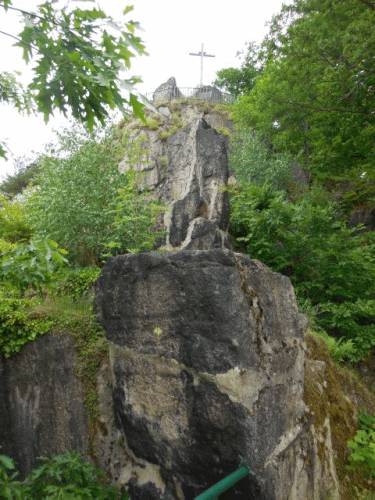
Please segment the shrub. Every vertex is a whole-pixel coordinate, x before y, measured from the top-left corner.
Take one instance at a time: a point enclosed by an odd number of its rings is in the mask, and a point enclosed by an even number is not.
[[[348,457],[352,465],[348,466],[348,470],[350,471],[359,469],[365,477],[375,479],[375,416],[368,415],[365,409],[361,409],[358,414],[358,430],[355,437],[346,444],[353,450],[351,455]]]
[[[133,180],[134,173],[119,174],[118,163],[123,151],[122,147],[115,145],[111,134],[99,141],[94,137],[79,137],[71,130],[60,138],[60,151],[55,152],[53,157],[45,157],[42,163],[42,176],[40,180],[40,189],[33,194],[26,206],[29,216],[38,236],[50,238],[69,251],[68,259],[76,265],[89,266],[101,264],[104,253],[108,253],[108,246],[116,241],[116,247],[112,246],[110,253],[125,252],[128,247],[134,249],[136,244],[142,245],[141,231],[137,230],[134,218],[129,218],[129,213],[133,213],[147,212],[149,203],[143,192],[139,194],[139,185]],[[144,238],[150,239],[148,229],[143,233]],[[152,225],[152,220],[149,220],[148,228]],[[121,221],[120,213],[125,215]]]
[[[107,255],[112,255],[122,253],[132,253],[142,251],[150,251],[157,237],[163,236],[165,233],[152,229],[156,225],[159,214],[165,209],[161,202],[152,199],[150,193],[145,189],[138,189],[141,185],[141,174],[136,171],[127,171],[126,176],[127,181],[122,189],[119,189],[115,202],[112,213],[114,217],[113,226],[115,229],[111,241],[105,245],[108,251]]]
[[[19,352],[23,345],[34,340],[40,335],[47,333],[53,325],[53,321],[46,319],[43,315],[39,317],[30,313],[29,308],[30,304],[29,300],[17,297],[17,294],[11,290],[0,289],[0,349],[3,355],[7,358]]]
[[[14,200],[10,201],[6,196],[0,193],[0,237],[12,243],[24,241],[29,241],[32,234],[32,229],[26,218],[22,204]]]
[[[299,297],[310,301],[312,307],[316,306],[318,310],[316,321],[318,326],[337,338],[342,337],[347,341],[353,340],[354,346],[353,360],[366,356],[375,345],[375,232],[355,234],[355,229],[348,229],[344,220],[337,220],[338,205],[324,198],[318,198],[314,192],[307,192],[304,197],[294,202],[288,199],[284,191],[276,191],[268,184],[262,186],[252,183],[243,182],[239,188],[231,190],[231,233],[237,248],[249,254],[251,258],[259,259],[275,271],[281,272],[289,276]]]
[[[239,181],[256,181],[259,185],[271,184],[274,189],[286,189],[291,178],[291,174],[292,156],[286,153],[281,153],[275,152],[264,142],[260,138],[253,129],[239,129],[232,136],[231,144],[234,151],[229,156],[229,165],[235,172]]]
[[[58,247],[57,243],[51,240],[40,240],[34,239],[27,243],[18,245],[13,251],[7,252],[0,262],[0,281],[6,282],[18,288],[21,293],[25,292],[28,287],[31,286],[40,291],[42,285],[51,282],[54,278],[59,269],[63,267],[68,260],[63,256],[68,252]]]
[[[70,269],[65,269],[60,275],[56,277],[56,280],[52,287],[53,290],[57,292],[58,295],[67,295],[74,300],[78,300],[86,297],[95,281],[99,276],[101,268],[96,266],[94,267],[90,267]]]
[[[49,458],[39,457],[43,464],[33,470],[22,483],[14,479],[18,476],[13,460],[6,456],[0,456],[0,497],[4,500],[45,500],[115,500],[121,495],[120,500],[125,500],[129,498],[125,491],[119,491],[113,485],[106,485],[102,472],[90,463],[82,460],[81,454],[76,451],[68,451],[61,455],[53,455]]]

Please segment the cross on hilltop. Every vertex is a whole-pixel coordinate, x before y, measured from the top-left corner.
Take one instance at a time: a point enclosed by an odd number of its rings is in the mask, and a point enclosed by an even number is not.
[[[200,87],[204,86],[203,85],[203,58],[206,57],[215,57],[215,55],[210,55],[205,53],[204,50],[204,45],[202,44],[201,48],[201,52],[197,53],[189,53],[189,55],[200,56],[201,58],[201,68],[200,83]]]

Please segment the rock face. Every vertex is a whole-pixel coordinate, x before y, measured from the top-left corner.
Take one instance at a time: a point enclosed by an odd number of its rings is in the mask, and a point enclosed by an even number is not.
[[[226,234],[229,216],[228,195],[223,189],[228,186],[227,138],[209,125],[204,118],[196,118],[188,125],[163,140],[157,132],[147,131],[141,149],[150,153],[140,158],[138,163],[133,168],[141,169],[146,174],[143,180],[152,191],[170,210],[165,213],[161,228],[167,231],[166,247],[170,249],[201,249],[220,248],[226,245]],[[120,165],[120,170],[124,171],[131,167],[125,160]]]
[[[206,249],[214,247],[222,247],[224,243],[224,235],[227,228],[229,215],[228,194],[221,189],[227,187],[228,177],[228,170],[225,138],[219,134],[201,119],[170,137],[167,141],[167,146],[170,174],[163,187],[165,197],[170,199],[177,194],[178,199],[172,203],[170,219],[167,224],[167,228],[169,235],[167,242],[173,247],[180,247],[190,249]],[[213,238],[207,238],[208,234],[212,234]]]
[[[72,339],[67,335],[51,333],[25,346],[19,355],[10,360],[0,359],[0,443],[4,452],[17,460],[24,476],[37,464],[37,456],[77,449],[93,456],[111,481],[127,485],[132,500],[191,500],[246,462],[252,472],[219,498],[223,499],[274,500],[341,500],[334,460],[338,458],[344,463],[348,439],[352,438],[356,428],[355,418],[359,403],[350,403],[344,393],[348,380],[339,386],[327,352],[323,361],[313,357],[320,345],[312,340],[308,351],[303,337],[307,321],[298,312],[292,287],[288,278],[272,272],[261,263],[225,248],[228,222],[228,197],[224,189],[228,184],[227,139],[214,128],[231,127],[224,115],[216,112],[211,103],[162,103],[158,117],[140,128],[131,121],[124,128],[130,153],[118,166],[122,171],[136,167],[144,172],[146,185],[170,210],[160,224],[169,231],[164,247],[175,252],[116,256],[107,260],[96,286],[96,311],[109,343],[109,358],[103,359],[97,373],[98,414],[95,426],[87,424],[83,390],[76,376],[76,354]],[[135,163],[133,152],[139,150]]]
[[[176,80],[173,76],[164,83],[159,86],[155,91],[153,95],[153,100],[156,101],[167,99],[172,99],[182,97],[182,95],[177,86]]]
[[[222,93],[218,88],[211,86],[205,86],[198,89],[197,90],[194,95],[195,98],[206,100],[218,102],[222,102],[223,98],[222,97]]]
[[[348,224],[349,227],[354,227],[359,224],[363,224],[364,228],[360,232],[367,231],[375,231],[375,208],[365,208],[359,208],[352,211],[349,217]]]
[[[0,443],[2,447],[1,453],[8,454],[16,460],[22,476],[27,475],[38,463],[37,457],[63,453],[69,449],[87,450],[88,436],[86,417],[83,401],[83,393],[81,383],[75,376],[76,364],[76,353],[72,339],[68,336],[48,334],[25,346],[20,354],[10,359],[0,358]]]
[[[115,378],[114,402],[116,415],[132,452],[162,476],[151,475],[149,481],[141,483],[134,477],[130,482],[131,499],[191,499],[240,466],[244,459],[255,474],[242,480],[225,498],[283,500],[288,497],[295,480],[297,452],[304,429],[305,408],[303,400],[304,356],[303,346],[304,318],[298,312],[289,278],[271,272],[259,262],[229,251],[212,250],[166,254],[144,254],[114,257],[108,260],[98,281],[96,303],[98,317],[111,343],[112,368]]]

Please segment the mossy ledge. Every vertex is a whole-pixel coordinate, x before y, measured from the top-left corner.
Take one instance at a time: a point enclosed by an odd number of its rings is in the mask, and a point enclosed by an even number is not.
[[[307,351],[305,366],[305,401],[313,418],[315,428],[322,428],[328,415],[332,436],[332,445],[336,459],[335,464],[339,479],[342,500],[365,499],[374,497],[366,497],[367,489],[374,490],[374,482],[365,479],[359,471],[349,472],[345,469],[349,463],[348,458],[352,450],[347,446],[347,441],[353,438],[357,431],[357,414],[360,408],[365,408],[370,414],[375,414],[375,393],[361,381],[357,373],[348,367],[337,364],[331,358],[325,342],[316,334],[310,331],[305,336]],[[324,447],[322,443],[318,443],[319,458],[324,462]]]

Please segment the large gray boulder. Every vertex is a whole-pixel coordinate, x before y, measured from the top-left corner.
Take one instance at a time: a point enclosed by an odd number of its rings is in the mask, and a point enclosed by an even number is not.
[[[232,472],[245,460],[255,474],[244,479],[227,494],[226,499],[286,500],[299,480],[297,462],[306,459],[300,451],[302,437],[305,431],[303,392],[304,364],[303,335],[306,324],[303,316],[298,313],[292,287],[288,278],[270,271],[261,263],[227,250],[185,251],[167,254],[143,254],[118,256],[107,261],[97,285],[96,306],[99,320],[110,342],[114,385],[114,401],[117,420],[124,433],[128,447],[134,455],[133,469],[123,471],[128,480],[132,500],[182,499],[190,500],[223,477]],[[304,486],[314,489],[312,483]]]
[[[221,103],[223,100],[222,92],[217,88],[213,86],[204,86],[196,90],[194,97],[198,99],[207,100]]]
[[[183,96],[179,89],[175,78],[171,76],[166,82],[162,84],[154,91],[153,98],[154,101],[167,100],[178,98]]]

